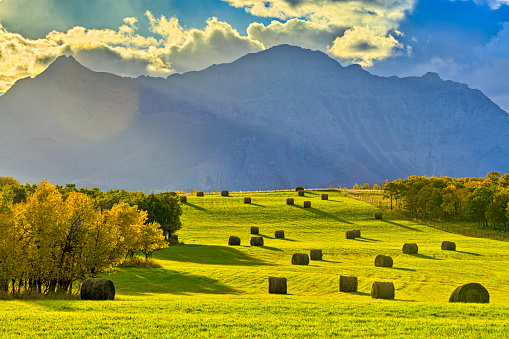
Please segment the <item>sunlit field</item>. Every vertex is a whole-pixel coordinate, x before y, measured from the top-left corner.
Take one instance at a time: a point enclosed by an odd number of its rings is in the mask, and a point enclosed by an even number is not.
[[[116,288],[116,301],[44,300],[5,300],[0,303],[0,337],[136,337],[140,338],[175,337],[333,337],[386,338],[403,337],[506,338],[509,334],[509,243],[448,233],[394,217],[383,211],[383,220],[374,220],[373,214],[377,209],[369,204],[345,197],[340,192],[332,191],[306,191],[305,197],[299,197],[296,192],[232,193],[227,197],[216,194],[199,197],[190,194],[183,206],[183,227],[177,234],[184,245],[171,247],[155,252],[153,258],[162,268],[121,268],[109,276]],[[472,282],[481,283],[490,293],[490,304],[449,304],[449,298],[455,287]],[[395,300],[371,299],[371,285],[376,281],[391,281],[395,287]],[[312,249],[322,249],[323,261],[310,261],[309,265],[291,265],[291,258],[294,253],[308,253]],[[268,277],[287,277],[288,295],[268,294]],[[357,276],[358,293],[339,292],[339,275]],[[265,243],[262,247],[250,246],[251,226],[258,226]],[[393,268],[375,267],[374,260],[378,254],[390,255],[394,262]],[[418,243],[420,253],[412,255],[402,254],[403,243]],[[456,242],[457,251],[441,251],[441,243],[446,240]],[[345,239],[345,231],[361,230],[361,238]],[[228,236],[240,236],[241,246],[228,246]],[[275,239],[275,230],[285,230],[285,239]],[[286,205],[287,197],[295,198],[295,205]],[[244,204],[243,197],[252,197],[252,204]],[[303,208],[304,200],[311,201],[311,208]],[[321,200],[321,193],[328,193],[328,200]]]

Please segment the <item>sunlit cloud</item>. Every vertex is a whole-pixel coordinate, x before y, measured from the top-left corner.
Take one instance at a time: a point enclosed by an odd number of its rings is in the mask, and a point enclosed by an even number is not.
[[[405,34],[398,30],[400,21],[411,11],[416,0],[271,0],[267,1],[245,0],[225,0],[233,7],[243,8],[251,14],[262,17],[272,17],[277,19],[266,25],[254,22],[249,25],[245,34],[241,34],[227,22],[213,18],[207,19],[205,28],[184,28],[176,17],[154,16],[149,10],[145,13],[152,36],[139,35],[140,23],[137,17],[126,17],[117,29],[90,29],[79,26],[63,31],[52,31],[43,38],[32,40],[11,32],[0,26],[0,53],[3,61],[0,65],[0,91],[4,92],[18,79],[39,74],[59,55],[72,55],[85,66],[94,70],[110,72],[123,76],[136,77],[142,75],[160,76],[164,77],[172,73],[203,69],[213,64],[231,62],[247,53],[260,51],[280,44],[291,44],[315,50],[320,50],[347,63],[358,63],[369,68],[375,61],[411,52],[411,46],[405,46],[397,40]]]
[[[224,0],[234,7],[243,8],[248,12],[256,16],[277,18],[281,20],[287,20],[285,24],[278,24],[274,22],[265,28],[260,24],[252,24],[251,33],[248,29],[249,35],[268,42],[284,40],[293,41],[299,39],[298,30],[292,30],[296,35],[288,35],[298,22],[302,26],[308,26],[303,37],[309,46],[322,50],[328,45],[327,51],[333,56],[344,60],[348,63],[359,63],[364,66],[371,66],[375,60],[381,60],[401,54],[403,49],[411,50],[403,45],[394,37],[404,36],[404,32],[398,30],[400,23],[415,6],[416,0],[346,0],[342,1],[334,0]],[[309,42],[311,36],[326,39],[330,39],[326,45],[321,44],[318,48]],[[336,36],[330,37],[331,31]]]

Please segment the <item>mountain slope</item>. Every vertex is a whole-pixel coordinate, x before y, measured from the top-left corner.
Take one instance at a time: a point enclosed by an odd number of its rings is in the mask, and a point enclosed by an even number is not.
[[[230,64],[216,65],[202,71],[170,76],[166,79],[141,77],[133,79],[88,70],[71,58],[61,57],[39,76],[20,81],[0,99],[0,172],[23,181],[36,182],[45,178],[61,184],[71,182],[90,187],[156,190],[228,189],[233,190],[292,188],[298,185],[313,187],[343,186],[367,182],[373,183],[414,175],[483,176],[491,170],[506,172],[509,164],[509,116],[479,91],[470,89],[466,85],[442,80],[432,72],[422,77],[388,78],[373,76],[356,65],[345,67],[321,53],[290,46],[278,46],[262,52],[247,55]]]

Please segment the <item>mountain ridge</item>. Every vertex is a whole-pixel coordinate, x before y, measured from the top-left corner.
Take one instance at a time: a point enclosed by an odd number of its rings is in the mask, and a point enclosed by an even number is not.
[[[481,176],[492,170],[505,171],[509,164],[509,116],[479,91],[462,84],[442,79],[435,73],[429,72],[421,77],[381,77],[372,75],[357,65],[344,66],[320,52],[284,45],[242,57],[231,63],[211,66],[201,71],[170,75],[166,79],[145,77],[125,78],[110,74],[94,72],[82,66],[72,57],[61,57],[39,76],[16,83],[0,100],[0,172],[35,183],[45,177],[60,184],[71,183],[86,186],[150,190],[281,189],[302,185],[309,187],[349,186],[356,182],[378,183],[412,175]]]

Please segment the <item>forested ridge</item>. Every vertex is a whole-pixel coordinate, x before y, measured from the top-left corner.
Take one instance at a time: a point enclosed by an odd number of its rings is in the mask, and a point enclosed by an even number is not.
[[[178,197],[170,192],[146,194],[142,192],[112,191],[102,192],[98,189],[76,189],[74,185],[56,186],[45,180],[37,185],[20,185],[15,179],[8,177],[1,177],[0,185],[0,291],[16,294],[37,292],[39,293],[72,292],[73,283],[79,281],[106,273],[127,258],[132,258],[138,253],[142,253],[146,260],[155,250],[168,245],[165,236],[181,228],[180,216],[183,211]]]

